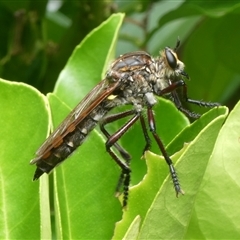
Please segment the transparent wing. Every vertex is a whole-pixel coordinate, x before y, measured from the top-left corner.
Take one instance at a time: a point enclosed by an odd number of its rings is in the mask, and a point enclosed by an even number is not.
[[[37,157],[33,159],[30,163],[33,164],[37,162],[42,156],[47,155],[50,150],[58,146],[62,143],[63,139],[68,133],[73,131],[78,124],[97,106],[105,99],[116,89],[119,84],[118,80],[117,82],[111,82],[110,83],[108,79],[104,79],[89,92],[82,100],[69,114],[61,124],[57,127],[36,152]]]

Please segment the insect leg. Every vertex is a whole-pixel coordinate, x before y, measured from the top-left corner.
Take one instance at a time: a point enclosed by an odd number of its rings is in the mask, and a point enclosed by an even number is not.
[[[215,102],[206,102],[198,100],[196,100],[188,98],[187,93],[187,87],[186,83],[182,80],[178,81],[181,83],[179,83],[183,88],[183,96],[186,102],[188,102],[192,104],[195,104],[199,106],[207,107],[211,108],[216,106],[220,106],[220,104]]]
[[[134,114],[137,112],[134,110],[130,110],[128,111],[112,115],[107,116],[100,124],[100,129],[104,135],[108,138],[110,137],[110,135],[105,128],[105,125],[109,123],[113,122],[121,118],[123,118]],[[151,140],[148,134],[144,118],[141,113],[140,115],[140,120],[144,136],[146,143],[145,148],[144,146],[143,154],[148,150],[151,148]],[[130,161],[131,157],[127,151],[123,148],[116,142],[114,145],[124,159],[128,162]]]
[[[150,129],[165,159],[169,167],[172,180],[173,180],[174,187],[176,192],[176,196],[178,197],[179,193],[184,194],[180,186],[176,172],[174,167],[172,161],[168,155],[164,146],[160,138],[156,132],[156,127],[153,112],[151,107],[148,107],[148,121]]]
[[[191,118],[195,118],[196,119],[200,117],[201,115],[197,113],[189,111],[190,110],[186,109],[183,107],[178,95],[176,91],[174,91],[171,93],[172,99],[172,100],[177,108],[187,116]]]
[[[182,80],[180,80],[175,82],[174,82],[170,85],[164,89],[160,91],[159,96],[163,95],[167,93],[171,93],[174,100],[174,102],[178,109],[188,116],[195,118],[199,118],[200,116],[199,114],[193,113],[183,108],[178,96],[175,90],[181,87],[182,87],[183,91],[183,97],[186,102],[200,106],[207,107],[211,108],[216,106],[220,106],[220,104],[215,102],[206,102],[198,100],[196,100],[188,98],[187,93],[187,87],[186,83]]]
[[[148,134],[148,133],[145,122],[144,118],[141,113],[140,118],[140,120],[144,136],[146,143],[146,144],[143,151],[143,156],[145,152],[145,151],[149,150],[151,147],[151,140]]]
[[[125,117],[130,116],[136,113],[136,111],[134,110],[130,110],[128,111],[127,111],[111,115],[109,115],[103,119],[99,125],[100,125],[100,129],[104,135],[105,135],[107,139],[111,136],[105,128],[105,124],[106,125],[110,123]],[[114,146],[119,152],[124,159],[128,162],[130,161],[131,157],[129,153],[116,142],[114,145]]]
[[[128,162],[124,162],[120,160],[117,156],[111,149],[111,147],[115,145],[115,144],[126,132],[139,118],[140,114],[138,113],[137,113],[125,124],[116,132],[113,135],[109,136],[109,137],[105,145],[106,145],[106,149],[107,151],[116,163],[121,167],[122,171],[122,172],[119,179],[116,190],[116,194],[118,197],[120,187],[123,183],[123,206],[124,208],[127,204],[128,197],[128,193],[130,181],[130,176],[131,170]]]

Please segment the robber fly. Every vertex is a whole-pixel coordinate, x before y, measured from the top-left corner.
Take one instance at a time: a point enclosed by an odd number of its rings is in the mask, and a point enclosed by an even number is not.
[[[159,148],[169,167],[170,173],[177,196],[183,192],[180,186],[172,161],[168,155],[162,142],[156,131],[153,107],[157,102],[156,97],[168,96],[174,103],[177,108],[189,117],[197,118],[201,116],[191,112],[183,107],[179,96],[176,89],[182,89],[183,101],[201,106],[210,107],[219,106],[219,104],[194,100],[187,97],[187,86],[183,79],[189,79],[188,75],[184,70],[184,63],[179,60],[177,56],[176,51],[180,43],[179,39],[174,49],[167,47],[161,52],[159,57],[154,58],[144,51],[133,52],[122,55],[113,62],[106,74],[106,77],[87,94],[83,100],[76,106],[66,118],[46,140],[38,150],[35,158],[29,163],[36,164],[37,168],[34,175],[34,180],[38,179],[43,173],[50,173],[52,169],[68,158],[71,153],[83,143],[89,133],[99,124],[100,129],[107,139],[105,146],[108,153],[121,169],[120,177],[116,189],[117,196],[122,186],[123,188],[123,206],[127,205],[131,169],[130,168],[130,162],[131,156],[125,149],[118,144],[118,141],[136,121],[140,120],[141,125],[146,143],[143,153],[151,148],[151,142],[143,114],[143,110],[147,110],[147,120],[148,126]],[[131,117],[120,129],[111,135],[105,128],[107,124],[126,117]],[[112,109],[122,105],[131,105],[130,110],[120,112],[116,114],[108,114]],[[122,158],[118,157],[112,149],[113,146],[118,152]]]

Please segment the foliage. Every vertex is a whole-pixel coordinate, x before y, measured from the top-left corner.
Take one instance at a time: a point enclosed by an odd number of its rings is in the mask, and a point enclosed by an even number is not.
[[[135,137],[141,135],[138,124],[120,141],[132,154],[132,186],[127,210],[121,210],[121,199],[114,198],[114,190],[120,171],[105,151],[103,137],[97,130],[93,131],[86,143],[71,156],[67,162],[57,168],[49,177],[44,175],[39,182],[32,183],[30,179],[35,169],[27,164],[37,149],[49,133],[52,126],[56,127],[75,105],[103,77],[110,60],[114,57],[115,45],[118,54],[142,48],[157,56],[159,50],[167,45],[174,46],[175,39],[180,36],[182,44],[179,50],[180,59],[187,65],[186,70],[192,78],[188,83],[190,95],[197,99],[212,100],[227,104],[232,110],[234,103],[240,98],[235,95],[240,86],[238,61],[238,27],[239,5],[226,2],[213,3],[188,1],[180,3],[142,1],[118,3],[119,9],[127,13],[126,21],[120,31],[118,41],[117,37],[123,18],[123,14],[115,14],[95,29],[77,46],[63,68],[63,63],[67,58],[61,59],[61,65],[56,60],[65,54],[54,55],[55,64],[47,58],[47,47],[51,38],[62,47],[69,45],[69,52],[71,39],[79,42],[79,38],[70,34],[74,32],[79,35],[75,21],[71,26],[60,22],[65,18],[60,14],[70,17],[76,2],[69,5],[65,2],[57,12],[44,14],[47,2],[34,6],[32,1],[24,1],[25,7],[3,2],[0,6],[3,30],[1,34],[8,32],[7,37],[2,36],[1,55],[1,76],[7,79],[29,82],[29,79],[34,79],[33,85],[43,87],[46,83],[39,83],[51,70],[56,71],[52,76],[56,79],[57,69],[61,71],[53,92],[45,96],[28,84],[0,80],[0,133],[2,137],[0,141],[0,205],[2,213],[0,219],[0,239],[9,239],[126,239],[235,239],[239,236],[240,215],[238,210],[239,188],[239,130],[240,107],[238,102],[227,118],[228,111],[226,107],[212,109],[192,124],[168,100],[160,99],[155,109],[158,131],[174,161],[185,195],[176,198],[168,173],[168,169],[157,148],[153,145],[152,151],[145,154],[145,160],[140,160],[144,141]],[[6,25],[7,20],[11,22],[12,12],[18,13],[21,8],[29,9],[24,13],[23,23]],[[13,41],[18,24],[22,25],[21,44]],[[105,11],[101,16],[97,15],[96,20],[100,21],[108,15]],[[21,51],[13,54],[17,46],[21,46]],[[40,18],[34,22],[33,12]],[[92,4],[93,12],[100,6]],[[40,28],[45,20],[44,31]],[[39,36],[44,32],[44,38]]]

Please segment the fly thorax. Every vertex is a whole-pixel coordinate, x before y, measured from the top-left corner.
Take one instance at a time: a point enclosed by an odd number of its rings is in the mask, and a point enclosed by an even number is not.
[[[169,86],[169,75],[172,74],[173,71],[169,72],[170,71],[163,61],[159,60],[161,61],[157,61],[155,65],[155,71],[152,71],[152,76],[151,74],[152,82],[152,87],[153,92],[158,93],[162,90]]]
[[[136,98],[141,97],[147,92],[151,90],[151,88],[149,84],[149,81],[147,80],[148,76],[146,76],[146,74],[144,70],[140,70],[142,71],[135,71],[131,77],[132,79],[132,81],[128,81],[128,84],[126,84],[124,90],[123,88],[123,93],[122,93],[124,97],[129,98],[127,97],[132,97]]]
[[[109,111],[114,108],[118,106],[120,106],[128,104],[128,100],[120,95],[111,95],[109,98],[104,101],[104,105],[105,109],[107,109]]]

